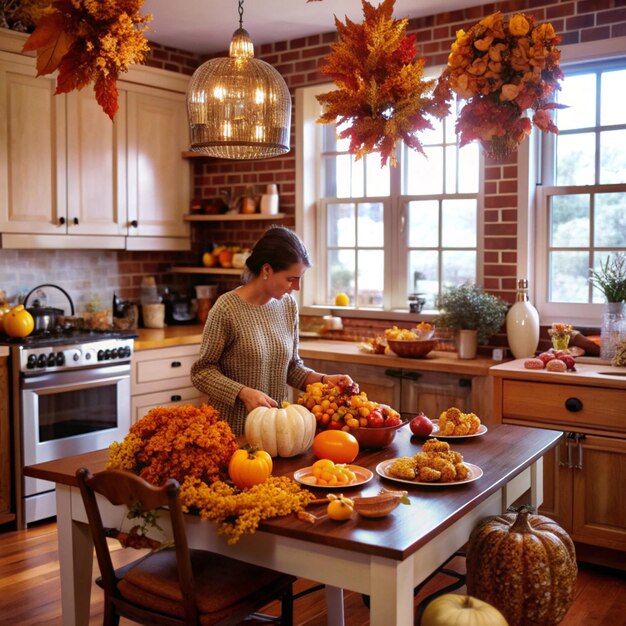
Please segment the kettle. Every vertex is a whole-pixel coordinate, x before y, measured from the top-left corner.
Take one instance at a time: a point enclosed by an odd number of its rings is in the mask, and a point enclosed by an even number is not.
[[[45,306],[45,302],[43,303],[36,299],[33,306],[28,307],[28,301],[32,294],[37,293],[42,287],[52,287],[62,292],[68,300],[70,307],[71,315],[74,316],[75,312],[73,301],[67,292],[59,286],[52,284],[41,284],[31,290],[24,299],[23,304],[26,309],[33,317],[35,326],[34,327],[34,332],[45,332],[53,330],[57,324],[57,317],[64,315],[64,310],[58,308]]]

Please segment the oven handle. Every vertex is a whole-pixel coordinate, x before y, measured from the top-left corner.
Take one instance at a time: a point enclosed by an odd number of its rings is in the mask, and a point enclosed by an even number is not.
[[[130,377],[130,364],[121,364],[119,365],[67,371],[46,373],[39,375],[23,377],[20,385],[22,390],[37,390],[50,389],[56,393],[60,390],[70,391],[87,387],[103,386]]]

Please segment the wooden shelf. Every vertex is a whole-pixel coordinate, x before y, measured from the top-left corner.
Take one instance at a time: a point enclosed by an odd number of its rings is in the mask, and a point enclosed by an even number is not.
[[[273,220],[280,220],[284,219],[288,216],[283,213],[279,213],[271,215],[267,215],[258,213],[251,214],[231,213],[227,213],[225,214],[217,214],[213,215],[203,214],[187,214],[183,215],[183,219],[188,222],[195,221],[238,221]]]
[[[189,266],[179,266],[177,267],[172,267],[171,270],[174,273],[199,274],[229,275],[240,275],[244,269],[234,268],[209,267]]]

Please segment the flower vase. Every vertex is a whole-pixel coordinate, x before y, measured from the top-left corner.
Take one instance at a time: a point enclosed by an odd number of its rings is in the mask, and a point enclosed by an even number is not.
[[[472,359],[476,358],[477,350],[477,330],[459,330],[457,334],[456,340],[457,354],[459,359]]]
[[[567,350],[569,345],[570,335],[565,335],[563,336],[553,336],[551,339],[554,350]]]
[[[624,322],[626,319],[626,303],[622,302],[610,302],[604,304],[604,311],[602,319],[601,333],[600,358],[610,360],[614,357],[618,344],[626,338],[623,336]]]

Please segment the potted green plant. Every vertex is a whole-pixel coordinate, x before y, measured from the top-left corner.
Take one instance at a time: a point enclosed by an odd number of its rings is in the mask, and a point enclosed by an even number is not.
[[[441,312],[435,321],[436,326],[461,331],[475,331],[476,343],[480,345],[486,344],[489,338],[501,328],[505,321],[508,305],[500,298],[486,292],[481,288],[470,283],[465,283],[461,285],[449,287],[445,289],[438,302],[438,306]],[[460,333],[457,339],[457,346],[460,358],[473,358],[474,354],[468,357],[463,349],[464,333]]]

